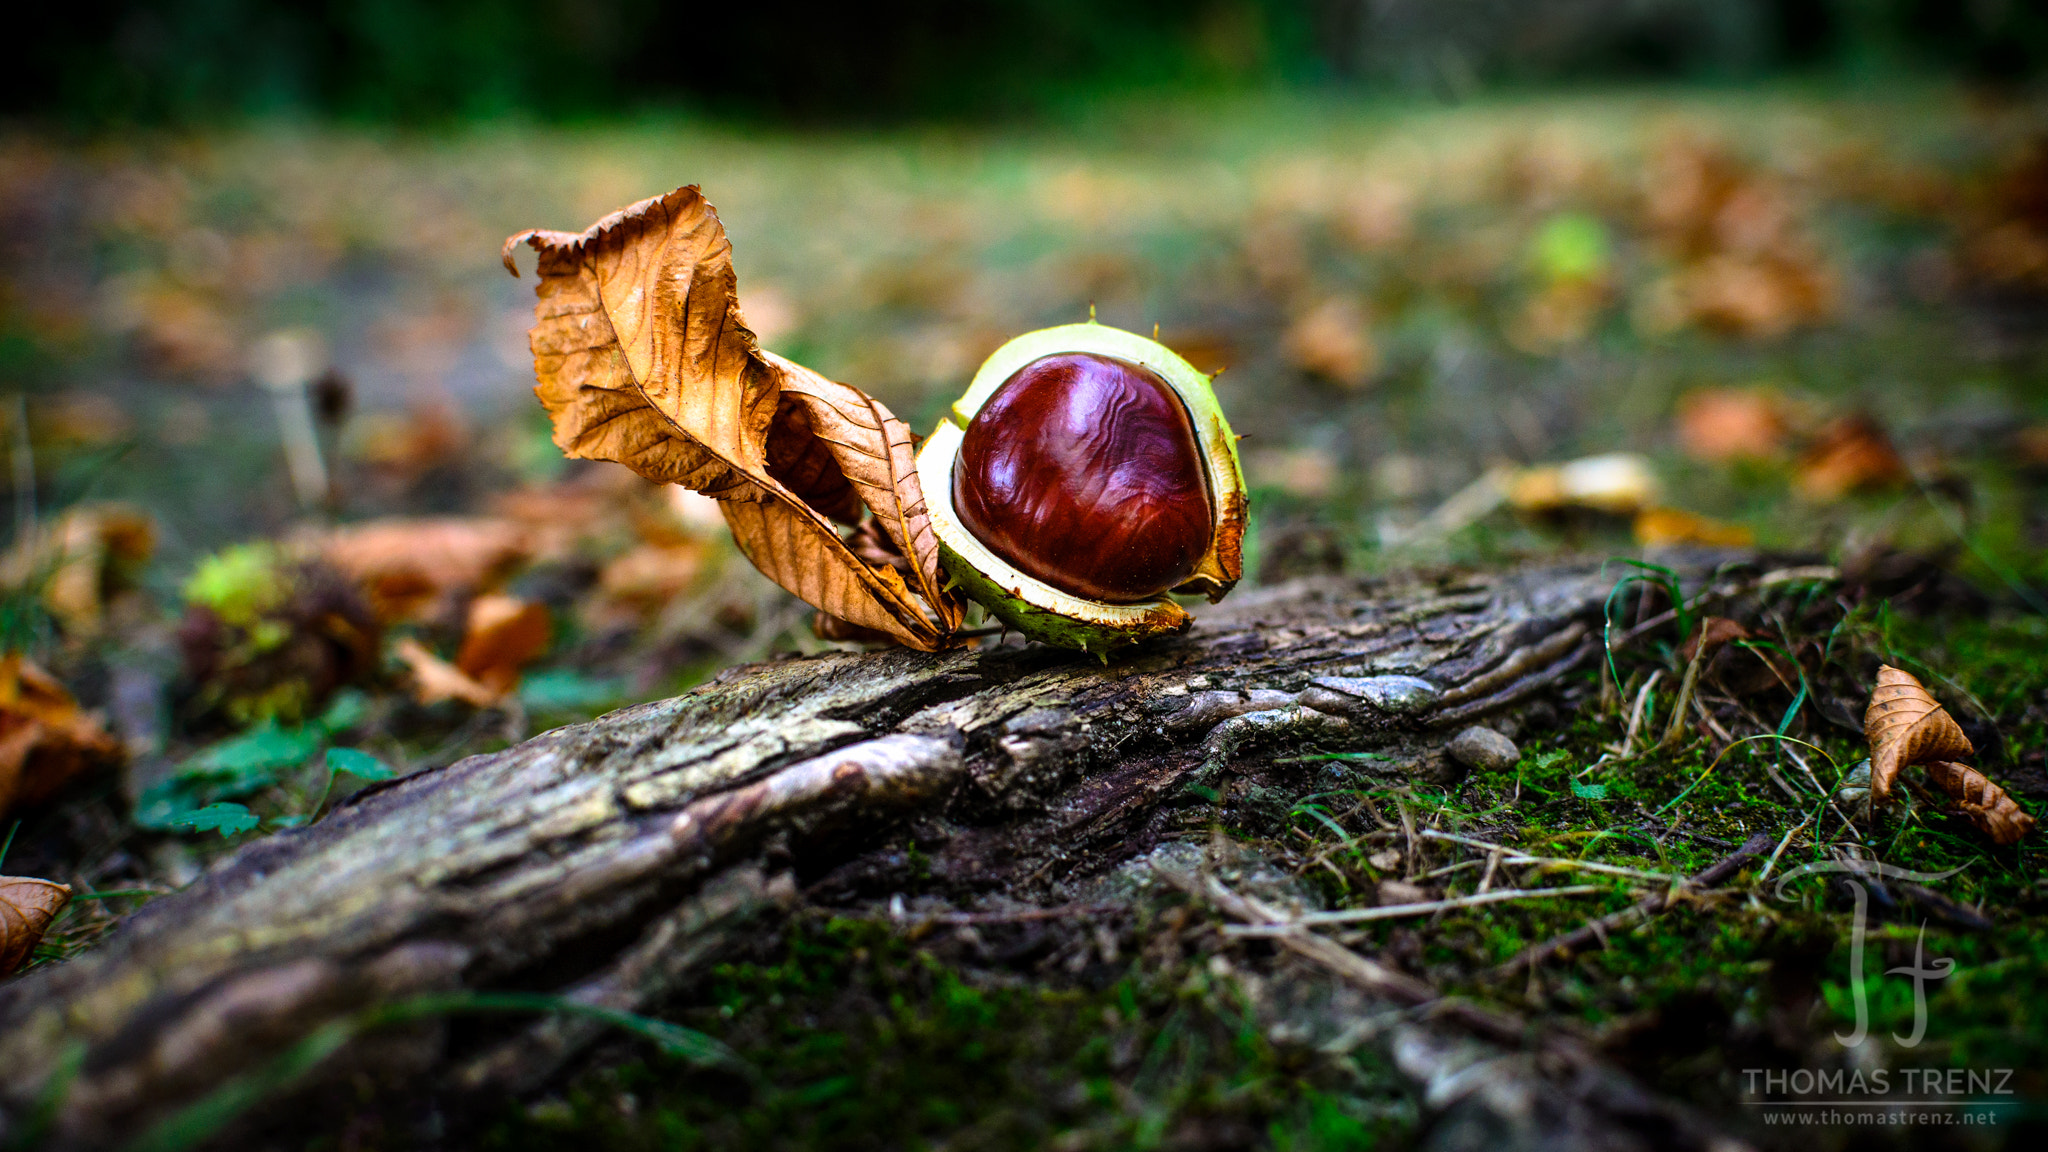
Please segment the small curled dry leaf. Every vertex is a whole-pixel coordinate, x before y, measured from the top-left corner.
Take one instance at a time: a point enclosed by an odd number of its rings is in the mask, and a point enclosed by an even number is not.
[[[49,798],[71,780],[89,772],[118,763],[126,753],[122,744],[90,715],[82,711],[62,683],[18,653],[0,657],[0,816]]]
[[[72,891],[70,886],[36,878],[0,876],[0,976],[12,974],[23,965],[43,938],[50,924],[70,901]]]
[[[477,708],[494,707],[504,694],[479,682],[451,663],[436,655],[412,637],[403,637],[393,645],[392,651],[407,667],[412,676],[414,696],[421,704],[430,705],[446,700],[458,700]]]
[[[2009,794],[1974,768],[1950,761],[1933,761],[1926,765],[1927,778],[1934,787],[1955,801],[1964,816],[1995,843],[2003,846],[2017,843],[2031,833],[2037,824],[2035,818],[2023,810]]]
[[[1871,794],[1874,803],[1883,803],[1902,768],[1912,765],[1954,760],[1974,754],[1973,746],[1954,720],[1913,675],[1889,665],[1881,667],[1865,717],[1865,731],[1871,755]]]

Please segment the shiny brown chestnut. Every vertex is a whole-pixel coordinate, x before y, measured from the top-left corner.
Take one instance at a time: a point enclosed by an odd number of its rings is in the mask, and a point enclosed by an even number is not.
[[[1016,568],[1064,592],[1108,603],[1132,603],[1159,595],[1189,579],[1209,548],[1216,517],[1196,432],[1184,403],[1160,376],[1139,364],[1097,353],[1073,352],[1040,357],[1013,373],[968,423],[953,473],[953,502],[962,522],[982,544]]]

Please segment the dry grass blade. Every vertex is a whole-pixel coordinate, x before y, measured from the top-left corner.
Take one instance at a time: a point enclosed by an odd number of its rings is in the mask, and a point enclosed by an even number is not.
[[[1945,761],[1934,761],[1926,765],[1927,776],[1933,786],[1956,802],[1963,815],[1992,841],[2002,846],[2015,844],[2032,832],[2037,824],[2034,817],[2024,811],[2010,795],[1975,769],[1962,764]]]
[[[1871,755],[1871,797],[1874,804],[1885,801],[1900,770],[1909,765],[1955,760],[1973,754],[1974,748],[1955,721],[1914,676],[1902,670],[1882,665],[1865,717],[1865,732]]]
[[[50,924],[70,901],[72,891],[69,886],[37,878],[0,876],[0,976],[11,974],[22,966],[42,939]]]
[[[541,284],[531,340],[542,401],[554,422],[556,442],[568,455],[617,461],[656,481],[676,483],[717,497],[742,550],[765,574],[815,607],[918,649],[939,648],[958,621],[958,611],[939,590],[936,546],[919,551],[924,504],[909,465],[909,430],[865,395],[761,351],[739,308],[729,242],[715,212],[693,186],[612,213],[580,235],[532,230],[507,239],[505,257],[522,241],[539,251]],[[833,522],[855,522],[864,502],[913,556],[929,612],[912,597],[900,574],[866,564],[841,540]]]

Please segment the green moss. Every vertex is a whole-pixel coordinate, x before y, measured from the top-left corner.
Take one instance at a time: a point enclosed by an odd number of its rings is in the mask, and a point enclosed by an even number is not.
[[[1413,1106],[1386,1088],[1383,1070],[1363,1065],[1344,1083],[1326,1084],[1273,1049],[1244,1016],[1230,985],[1197,964],[1149,972],[1141,963],[1092,983],[1037,980],[949,963],[885,922],[814,918],[799,922],[774,960],[720,967],[687,1022],[732,1045],[758,1072],[754,1080],[663,1061],[636,1061],[587,1075],[561,1096],[507,1117],[488,1135],[487,1148],[842,1149],[926,1147],[1122,1149],[1160,1147],[1194,1132],[1238,1131],[1251,1141],[1264,1132],[1277,1148],[1367,1149],[1413,1128]]]

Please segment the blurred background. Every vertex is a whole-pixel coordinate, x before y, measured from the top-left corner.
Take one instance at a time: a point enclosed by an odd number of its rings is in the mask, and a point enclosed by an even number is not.
[[[429,765],[623,702],[680,691],[729,662],[819,647],[806,611],[734,558],[715,512],[607,466],[564,461],[529,390],[531,285],[499,268],[500,239],[526,226],[579,230],[612,208],[698,182],[732,234],[745,311],[769,347],[872,392],[924,429],[1005,338],[1086,315],[1162,337],[1207,370],[1244,441],[1257,518],[1249,563],[1257,580],[1408,564],[1743,542],[1826,563],[1898,602],[2041,604],[2048,540],[2048,102],[2048,11],[2020,0],[923,0],[903,3],[684,5],[635,0],[120,1],[28,11],[0,86],[0,431],[10,530],[0,614],[7,650],[40,666],[80,727],[67,772],[110,757],[132,765],[106,785],[163,827],[198,804],[245,802],[267,821],[303,819],[318,777],[293,774],[328,734],[352,729],[395,770]],[[210,761],[191,752],[250,735],[300,741]]]

